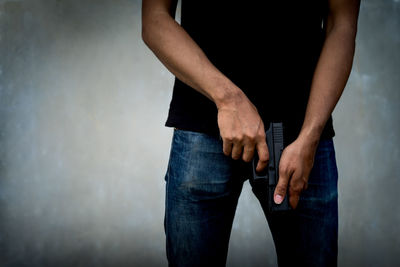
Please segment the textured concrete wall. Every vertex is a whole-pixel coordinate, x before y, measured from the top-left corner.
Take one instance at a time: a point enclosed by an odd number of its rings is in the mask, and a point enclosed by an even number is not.
[[[100,0],[21,0],[17,1],[0,1],[0,266],[166,266],[163,223],[164,207],[164,180],[173,129],[164,127],[174,78],[142,42],[140,35],[140,1],[116,0],[112,1]],[[400,209],[396,202],[400,185],[399,169],[400,149],[400,74],[400,0],[362,0],[354,68],[347,87],[333,115],[336,134],[334,138],[339,172],[340,231],[339,236],[339,266],[392,266],[399,264],[400,240]],[[261,209],[246,181],[239,203],[232,233],[227,266],[275,266],[276,258],[272,238]]]

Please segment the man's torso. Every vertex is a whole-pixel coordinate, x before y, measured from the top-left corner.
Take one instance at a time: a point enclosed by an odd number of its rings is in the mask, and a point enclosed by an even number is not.
[[[322,0],[298,1],[263,1],[251,2],[220,0],[182,0],[181,19],[181,25],[201,48],[212,63],[226,76],[241,89],[257,108],[266,128],[270,121],[283,121],[287,132],[287,138],[293,140],[297,137],[302,125],[308,100],[312,77],[316,66],[325,36],[322,23],[327,13],[327,1]],[[217,111],[216,105],[204,95],[175,78],[173,93],[168,116],[165,126],[207,133],[218,136]],[[329,138],[335,136],[331,115],[323,131],[321,138]]]

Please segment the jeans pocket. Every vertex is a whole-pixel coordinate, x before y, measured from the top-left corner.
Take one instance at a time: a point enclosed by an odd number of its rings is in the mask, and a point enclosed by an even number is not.
[[[222,145],[217,138],[204,133],[184,130],[175,130],[174,135],[170,158],[168,177],[172,188],[176,189],[176,194],[188,199],[196,200],[203,199],[220,197],[228,193],[232,184],[233,168],[233,163],[231,158],[222,153]]]

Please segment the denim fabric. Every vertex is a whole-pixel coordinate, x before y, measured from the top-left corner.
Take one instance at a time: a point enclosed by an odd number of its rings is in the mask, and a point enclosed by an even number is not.
[[[225,266],[232,226],[237,204],[244,182],[249,179],[253,191],[264,211],[274,241],[279,266],[319,266],[337,266],[338,218],[338,198],[337,183],[338,177],[333,139],[320,139],[313,166],[308,183],[308,189],[301,193],[299,203],[296,209],[291,212],[281,214],[269,213],[265,205],[263,193],[255,190],[249,178],[251,174],[251,164],[245,162],[241,159],[235,160],[223,154],[222,147],[222,140],[207,134],[174,128],[168,165],[165,177],[166,184],[164,226],[166,237],[166,250],[169,266]]]

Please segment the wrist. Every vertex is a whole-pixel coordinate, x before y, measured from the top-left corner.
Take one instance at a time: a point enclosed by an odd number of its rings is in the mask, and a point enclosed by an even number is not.
[[[316,125],[304,126],[304,124],[299,134],[298,139],[305,145],[316,149],[317,145],[318,146],[323,128],[324,127]]]
[[[233,84],[227,84],[229,85],[224,85],[219,87],[215,89],[215,93],[213,97],[215,103],[217,107],[217,109],[220,109],[226,107],[230,107],[235,106],[243,100],[244,95],[243,91]]]

